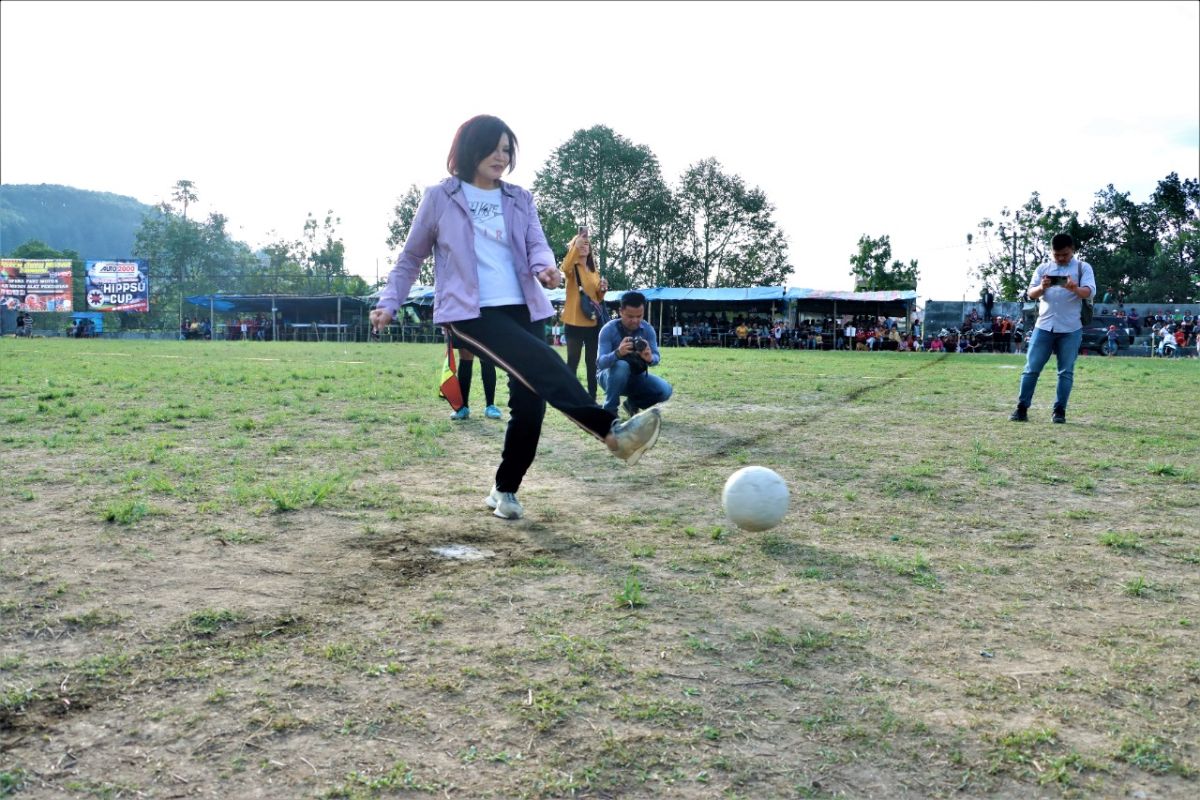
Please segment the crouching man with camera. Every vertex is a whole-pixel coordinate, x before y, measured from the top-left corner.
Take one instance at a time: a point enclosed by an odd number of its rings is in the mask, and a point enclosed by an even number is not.
[[[606,323],[599,333],[599,355],[597,359],[598,381],[606,394],[604,408],[616,415],[622,397],[626,398],[622,406],[630,416],[670,398],[673,390],[669,382],[649,373],[649,368],[659,364],[660,358],[655,331],[644,319],[646,300],[640,292],[628,291],[621,297],[618,317]]]

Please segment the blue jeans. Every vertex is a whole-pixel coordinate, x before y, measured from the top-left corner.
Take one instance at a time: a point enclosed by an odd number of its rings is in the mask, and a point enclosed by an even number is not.
[[[1027,362],[1021,378],[1019,404],[1028,407],[1031,403],[1040,373],[1053,352],[1056,358],[1057,371],[1058,375],[1055,404],[1065,411],[1073,385],[1073,370],[1082,340],[1082,329],[1071,332],[1062,332],[1058,333],[1035,328],[1027,343]]]
[[[618,405],[621,397],[626,396],[637,409],[644,409],[665,401],[671,397],[673,390],[669,383],[647,371],[632,376],[630,366],[626,361],[618,359],[613,366],[598,373],[597,377],[606,394],[604,408],[615,415],[618,411]]]

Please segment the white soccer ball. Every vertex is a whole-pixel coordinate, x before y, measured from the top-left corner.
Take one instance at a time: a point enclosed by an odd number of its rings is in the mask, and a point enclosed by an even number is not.
[[[749,466],[736,471],[726,481],[722,496],[722,504],[728,519],[739,528],[750,531],[763,531],[774,527],[780,523],[788,510],[789,500],[789,491],[782,477],[769,468],[758,466]]]

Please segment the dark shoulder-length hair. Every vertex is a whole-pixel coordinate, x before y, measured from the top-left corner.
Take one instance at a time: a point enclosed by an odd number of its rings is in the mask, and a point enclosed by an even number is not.
[[[481,161],[495,150],[502,134],[507,134],[512,150],[508,170],[511,174],[516,162],[517,138],[509,126],[497,117],[489,115],[478,115],[464,122],[455,133],[447,159],[447,168],[449,173],[468,183],[474,179],[476,170]]]

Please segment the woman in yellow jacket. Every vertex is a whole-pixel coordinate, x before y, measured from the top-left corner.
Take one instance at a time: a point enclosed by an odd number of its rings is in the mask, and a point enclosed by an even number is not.
[[[603,299],[608,287],[605,279],[600,275],[593,256],[587,228],[580,228],[578,234],[571,240],[567,255],[562,264],[566,293],[562,316],[567,352],[567,366],[573,374],[577,374],[581,351],[585,353],[585,362],[587,390],[594,402],[597,395],[596,367],[599,331],[608,320],[607,315],[599,319],[590,319],[580,308],[580,289],[604,308]]]

